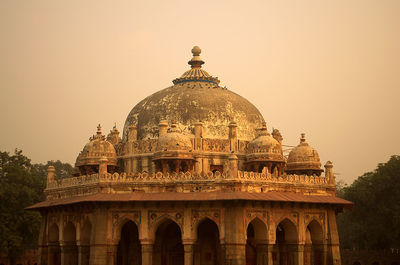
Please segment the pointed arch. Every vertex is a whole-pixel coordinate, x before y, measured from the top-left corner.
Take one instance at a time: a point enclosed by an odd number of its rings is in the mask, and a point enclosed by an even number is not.
[[[285,218],[279,222],[276,227],[276,238],[274,247],[274,251],[277,257],[277,264],[281,265],[286,264],[295,264],[297,257],[297,249],[294,248],[294,246],[297,246],[299,240],[298,239],[299,235],[297,227],[293,221],[288,218]]]
[[[305,232],[306,236],[306,240],[304,250],[304,265],[322,265],[324,261],[324,235],[322,226],[315,218],[310,221],[306,227],[306,231]]]
[[[66,265],[74,265],[78,264],[78,250],[76,240],[76,228],[74,224],[70,221],[65,225],[63,232],[63,246],[62,251],[64,254],[63,264]]]
[[[194,247],[194,264],[197,265],[203,264],[216,265],[221,263],[221,256],[220,235],[219,229],[215,221],[207,217],[202,219],[202,221],[198,223],[196,231],[196,241]]]
[[[139,238],[139,230],[137,224],[131,220],[126,220],[123,224],[120,230],[120,234],[119,239],[117,250],[117,265],[141,265],[141,246]]]
[[[265,247],[268,241],[268,232],[267,225],[260,218],[256,217],[249,222],[246,231],[246,238],[247,236],[246,245],[246,264],[251,265],[259,264],[258,260],[262,260],[266,258],[264,256],[263,258]]]
[[[153,264],[174,265],[184,265],[184,251],[182,241],[182,231],[180,226],[173,220],[166,217],[161,219],[157,224],[155,231],[155,238],[153,248]]]
[[[51,265],[61,265],[61,251],[59,239],[59,228],[57,224],[54,223],[49,226],[48,231],[48,264]]]
[[[219,224],[219,222],[210,216],[205,216],[196,221],[193,225],[192,233],[192,237],[194,240],[195,242],[198,238],[198,229],[199,227],[204,221],[209,220],[215,224],[218,230],[218,232],[221,238],[221,232]]]
[[[130,221],[134,223],[137,227],[139,232],[139,239],[141,235],[140,232],[140,224],[135,219],[130,217],[129,215],[124,215],[126,216],[123,216],[114,224],[113,229],[112,235],[113,241],[117,245],[121,238],[121,232],[123,227],[126,223]]]

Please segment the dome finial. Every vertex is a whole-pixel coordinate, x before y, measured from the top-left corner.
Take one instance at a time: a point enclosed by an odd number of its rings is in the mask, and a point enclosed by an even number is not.
[[[304,143],[306,141],[305,137],[305,133],[301,133],[300,143]]]
[[[101,128],[102,129],[100,124],[98,124],[97,129],[97,134],[100,135],[102,134]]]
[[[190,67],[193,68],[201,68],[201,65],[205,63],[203,62],[199,56],[201,52],[201,51],[200,47],[196,46],[194,46],[191,51],[193,55],[193,58],[187,63],[192,66]]]

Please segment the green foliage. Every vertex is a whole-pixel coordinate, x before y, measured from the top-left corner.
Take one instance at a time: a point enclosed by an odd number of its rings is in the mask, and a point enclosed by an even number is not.
[[[43,200],[44,200],[43,191],[45,187],[46,179],[46,170],[49,165],[53,165],[58,176],[65,177],[72,174],[73,170],[71,165],[57,161],[49,161],[46,165],[40,164],[32,164],[29,158],[23,155],[21,150],[17,150],[11,155],[7,152],[0,152],[0,253],[6,253],[10,260],[19,255],[25,250],[37,247],[38,237],[41,220],[40,214],[37,212],[23,210],[27,207]]]
[[[343,186],[338,188],[338,196],[339,196],[354,203],[354,209],[351,211],[346,211],[338,216],[338,220],[339,232],[342,248],[371,249],[375,249],[400,248],[400,156],[392,156],[388,162],[383,164],[379,164],[374,172],[368,172],[361,176],[349,186]]]

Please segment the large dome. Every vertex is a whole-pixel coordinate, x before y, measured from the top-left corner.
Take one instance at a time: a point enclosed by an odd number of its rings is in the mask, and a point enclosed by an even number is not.
[[[256,135],[256,129],[261,127],[264,121],[263,117],[257,108],[247,100],[237,94],[219,86],[219,81],[216,77],[212,77],[200,67],[204,62],[199,58],[200,50],[197,46],[192,49],[194,57],[188,62],[192,67],[192,69],[184,73],[181,77],[174,80],[174,85],[153,94],[141,101],[132,109],[127,118],[125,123],[123,136],[126,141],[128,126],[132,124],[137,125],[138,139],[156,138],[158,135],[158,125],[161,120],[174,120],[177,124],[179,129],[186,133],[192,133],[193,123],[201,121],[203,124],[203,137],[208,138],[228,138],[228,126],[231,121],[235,121],[238,125],[237,130],[238,139],[245,140],[252,140]]]

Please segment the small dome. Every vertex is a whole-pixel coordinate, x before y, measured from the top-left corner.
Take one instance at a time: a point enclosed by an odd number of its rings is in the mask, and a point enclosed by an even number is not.
[[[86,144],[83,149],[79,154],[77,158],[75,166],[77,167],[93,165],[99,165],[99,160],[103,157],[107,158],[107,165],[112,166],[117,166],[117,158],[115,149],[113,145],[109,142],[105,140],[105,136],[102,135],[100,123],[97,128],[97,133],[91,137],[89,143]]]
[[[251,141],[248,146],[248,160],[254,160],[255,158],[260,159],[259,157],[262,156],[262,160],[277,161],[284,161],[281,145],[278,141],[271,136],[267,130],[265,122],[260,130],[259,128],[259,133],[258,137]]]
[[[179,131],[175,123],[173,123],[169,132],[159,137],[157,143],[156,152],[169,151],[189,151],[193,149],[192,144],[192,143],[189,137],[180,132]]]
[[[300,144],[296,147],[290,152],[288,157],[287,162],[286,172],[290,174],[292,173],[299,174],[305,173],[306,174],[319,174],[323,171],[321,167],[320,159],[317,151],[310,146],[306,141],[304,132],[303,134],[301,134]]]

